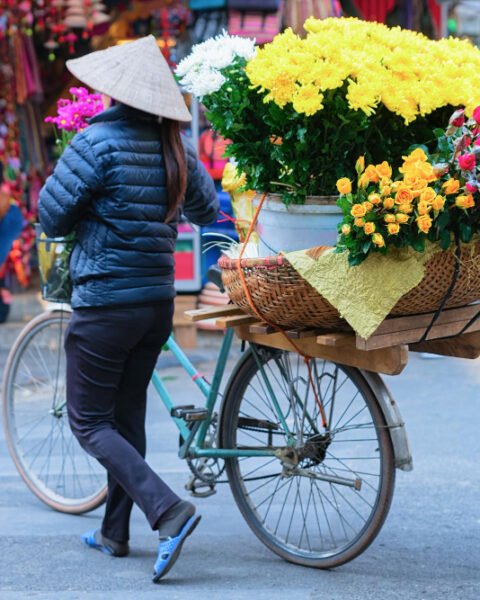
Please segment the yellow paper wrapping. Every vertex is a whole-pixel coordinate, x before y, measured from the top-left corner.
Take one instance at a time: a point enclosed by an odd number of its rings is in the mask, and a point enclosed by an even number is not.
[[[305,250],[287,253],[286,258],[303,278],[307,281],[338,310],[340,314],[360,336],[366,339],[370,337],[390,312],[400,298],[420,283],[424,275],[425,264],[434,253],[440,250],[437,245],[428,244],[424,253],[417,252],[410,248],[400,250],[390,249],[388,255],[372,254],[358,266],[349,266],[347,252],[335,253],[333,249],[329,249],[315,259],[307,255]]]

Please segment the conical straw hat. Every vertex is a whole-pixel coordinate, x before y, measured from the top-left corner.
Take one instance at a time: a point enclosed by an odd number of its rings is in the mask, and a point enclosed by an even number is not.
[[[150,35],[138,40],[91,53],[80,58],[67,61],[66,66],[73,75],[83,83],[97,91],[107,95],[120,102],[143,111],[163,117],[187,122],[192,120],[182,95],[166,61],[160,51],[154,37]]]

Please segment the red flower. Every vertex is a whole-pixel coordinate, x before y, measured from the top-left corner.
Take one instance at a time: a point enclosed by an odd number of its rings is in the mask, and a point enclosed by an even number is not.
[[[480,137],[477,137],[477,138],[474,143],[475,146],[480,146]]]
[[[475,108],[473,112],[473,117],[476,122],[480,124],[480,106],[479,106]]]
[[[467,171],[471,171],[475,168],[476,164],[476,159],[474,154],[468,153],[462,155],[458,157],[458,163],[461,169]]]
[[[478,189],[477,184],[475,181],[470,181],[466,183],[465,187],[466,191],[473,194],[473,193],[477,192]]]
[[[449,120],[449,124],[456,127],[460,127],[464,125],[465,121],[464,109],[460,109],[455,111],[452,115]]]

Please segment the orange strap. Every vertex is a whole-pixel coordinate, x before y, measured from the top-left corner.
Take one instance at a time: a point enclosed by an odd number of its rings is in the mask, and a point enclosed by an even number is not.
[[[255,305],[252,299],[241,264],[242,258],[247,245],[258,219],[259,214],[266,197],[266,192],[264,192],[256,209],[238,258],[237,266],[243,290],[247,299],[249,306],[257,317],[275,329],[283,335],[287,341],[298,354],[303,357],[304,361],[307,366],[309,381],[313,391],[317,405],[319,409],[322,420],[322,424],[325,429],[328,425],[324,408],[314,383],[311,366],[311,358],[304,353],[293,340],[288,337],[284,330],[261,314],[261,313]]]

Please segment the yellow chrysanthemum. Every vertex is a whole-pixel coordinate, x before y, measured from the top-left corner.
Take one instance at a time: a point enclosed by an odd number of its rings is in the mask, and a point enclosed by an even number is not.
[[[466,106],[468,116],[480,102],[480,51],[468,41],[452,38],[435,41],[415,32],[398,28],[389,28],[382,24],[350,18],[316,20],[310,17],[304,24],[308,37],[300,38],[290,29],[275,37],[273,42],[265,45],[247,65],[247,74],[253,86],[267,93],[267,101],[275,101],[280,107],[294,100],[298,84],[302,87],[312,85],[320,92],[347,87],[347,100],[352,110],[360,110],[369,115],[375,112],[380,104],[410,123],[419,116],[424,116],[443,106]],[[322,111],[322,103],[308,103],[308,111]],[[455,86],[444,84],[449,81],[455,81]],[[306,115],[316,113],[303,111]],[[423,160],[417,155],[416,160]]]

